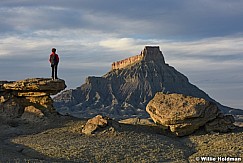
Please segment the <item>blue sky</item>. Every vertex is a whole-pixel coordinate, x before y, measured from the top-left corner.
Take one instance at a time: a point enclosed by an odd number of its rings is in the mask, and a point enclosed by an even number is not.
[[[50,67],[48,60],[51,48],[56,47],[61,60],[59,67],[59,77],[65,79],[69,88],[75,88],[83,84],[86,76],[101,76],[110,70],[112,62],[131,56],[139,54],[145,45],[159,45],[164,55],[166,62],[187,76],[192,84],[196,85],[222,104],[236,108],[243,108],[243,17],[243,0],[131,0],[45,0],[38,1],[30,0],[0,0],[0,80],[17,80],[32,77],[50,77]]]

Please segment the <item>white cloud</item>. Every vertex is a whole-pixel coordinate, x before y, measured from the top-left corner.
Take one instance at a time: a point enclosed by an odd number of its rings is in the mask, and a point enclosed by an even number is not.
[[[101,40],[99,44],[102,48],[103,47],[110,49],[114,51],[133,51],[137,45],[137,43],[135,39],[131,38],[106,38],[108,39]]]
[[[243,58],[243,53],[242,55],[243,47],[243,39],[240,34],[239,36],[214,37],[214,38],[203,39],[195,41],[184,41],[177,42],[179,41],[152,39],[147,39],[123,38],[108,38],[100,41],[99,45],[110,49],[114,51],[127,51],[134,52],[134,50],[138,50],[142,48],[146,45],[156,45],[154,46],[160,45],[161,50],[166,52],[164,53],[169,53],[168,57],[170,60],[174,60],[174,62],[179,61],[183,58],[189,61],[196,61],[198,62],[207,60],[208,61],[216,62],[222,63],[222,59],[223,60],[231,63],[233,59],[234,62],[240,62]]]
[[[178,51],[183,52],[181,53],[191,54],[198,55],[196,54],[202,55],[200,54],[209,55],[215,55],[213,54],[222,55],[227,55],[230,53],[238,53],[242,52],[243,48],[242,49],[243,41],[242,34],[238,35],[240,36],[230,37],[232,36],[220,37],[216,37],[198,40],[197,41],[179,42],[170,43],[165,46],[170,49],[175,49]]]

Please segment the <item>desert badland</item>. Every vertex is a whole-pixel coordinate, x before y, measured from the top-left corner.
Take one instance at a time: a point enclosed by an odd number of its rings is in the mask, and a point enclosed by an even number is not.
[[[0,81],[0,93],[1,101],[0,108],[1,128],[0,139],[0,162],[7,162],[186,162],[234,160],[240,162],[243,157],[242,146],[243,140],[242,117],[243,111],[222,105],[194,85],[190,83],[187,77],[165,62],[164,57],[158,46],[146,46],[138,55],[113,63],[110,71],[101,77],[88,77],[85,83],[75,89],[65,90],[65,81],[61,79],[53,80],[46,78],[35,78],[18,81]],[[56,95],[52,100],[51,95]]]

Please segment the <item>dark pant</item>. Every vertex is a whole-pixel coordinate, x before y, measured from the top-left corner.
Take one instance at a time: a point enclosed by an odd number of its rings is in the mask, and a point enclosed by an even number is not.
[[[57,71],[58,65],[51,65],[52,69],[52,79],[58,79],[57,75]]]

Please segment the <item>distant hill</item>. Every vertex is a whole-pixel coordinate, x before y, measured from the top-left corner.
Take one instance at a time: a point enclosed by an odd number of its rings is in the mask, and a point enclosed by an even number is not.
[[[196,97],[199,97],[217,103],[219,107],[224,113],[241,114],[243,113],[243,111],[223,106],[210,97],[203,91],[194,85],[190,83],[187,77],[165,62],[163,55],[158,46],[146,46],[142,52],[138,55],[113,63],[111,71],[101,77],[88,77],[83,85],[75,89],[67,90],[63,92],[54,98],[54,105],[61,114],[70,114],[77,117],[87,118],[92,117],[98,114],[102,114],[113,118],[120,119],[135,117],[149,117],[148,113],[145,110],[147,103],[152,99],[156,92],[175,93],[179,93]]]

